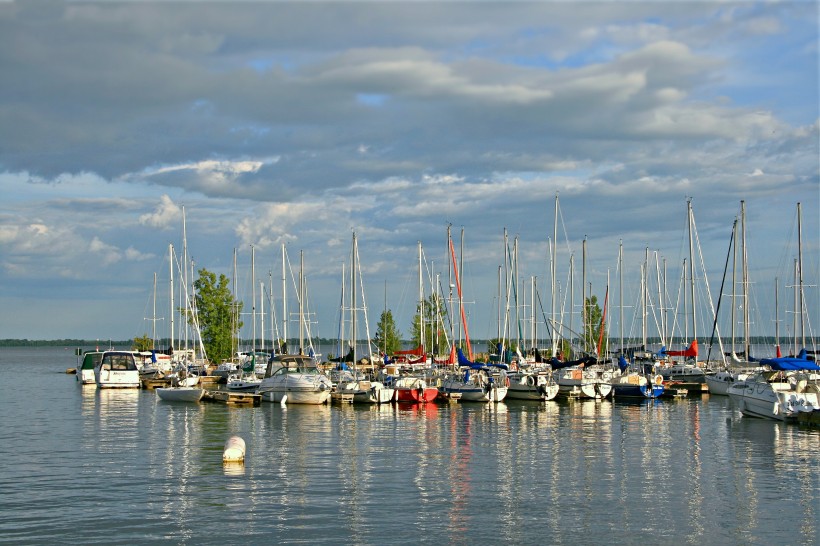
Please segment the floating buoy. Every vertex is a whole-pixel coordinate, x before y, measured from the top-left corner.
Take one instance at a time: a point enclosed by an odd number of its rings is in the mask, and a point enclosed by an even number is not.
[[[244,461],[246,447],[245,442],[241,437],[234,435],[227,440],[224,448],[223,457],[223,462],[239,462]]]

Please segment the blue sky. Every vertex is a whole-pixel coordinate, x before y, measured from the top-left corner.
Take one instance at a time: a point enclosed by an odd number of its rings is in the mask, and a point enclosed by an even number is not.
[[[717,300],[732,224],[745,200],[753,334],[774,333],[774,278],[778,278],[780,336],[792,333],[796,203],[802,202],[805,296],[812,330],[818,326],[818,249],[820,190],[818,122],[818,4],[814,2],[217,2],[0,2],[0,192],[0,338],[129,338],[151,332],[153,274],[158,275],[159,336],[167,335],[168,244],[182,252],[182,207],[186,210],[188,250],[196,266],[233,276],[233,253],[237,249],[237,294],[250,309],[250,246],[254,245],[257,280],[274,278],[273,303],[281,311],[281,244],[296,268],[302,252],[315,334],[337,336],[343,262],[348,261],[353,230],[357,235],[372,334],[385,301],[407,335],[418,292],[417,245],[422,242],[430,271],[447,279],[446,228],[451,224],[458,244],[464,230],[464,294],[472,337],[496,335],[498,268],[503,262],[503,230],[518,239],[521,298],[528,298],[533,275],[543,302],[550,301],[548,247],[553,231],[555,195],[559,195],[561,223],[556,264],[563,305],[568,308],[569,256],[574,253],[576,302],[580,301],[582,242],[586,237],[586,281],[598,299],[618,290],[618,245],[623,242],[625,330],[635,336],[635,305],[646,248],[666,272],[664,308],[681,317],[680,268],[688,254],[686,202],[691,199],[713,303]],[[613,336],[620,331],[617,314],[610,326]]]

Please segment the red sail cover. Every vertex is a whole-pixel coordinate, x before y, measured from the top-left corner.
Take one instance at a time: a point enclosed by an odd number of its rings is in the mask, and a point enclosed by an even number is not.
[[[422,345],[420,345],[413,349],[397,351],[392,354],[396,355],[403,355],[424,356],[425,352]]]
[[[683,351],[666,351],[665,355],[671,356],[698,357],[698,347],[697,340],[693,340],[687,349]]]

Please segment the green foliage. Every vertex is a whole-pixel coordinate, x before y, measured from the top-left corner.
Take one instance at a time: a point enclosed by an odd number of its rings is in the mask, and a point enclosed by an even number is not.
[[[243,304],[235,299],[230,289],[229,279],[222,273],[217,279],[215,274],[203,268],[198,271],[199,277],[194,283],[197,315],[201,337],[208,357],[213,362],[218,362],[232,356],[235,338],[243,324],[239,319],[242,310]],[[189,323],[193,323],[193,317],[189,317]]]
[[[153,340],[147,334],[140,337],[135,337],[133,341],[133,346],[132,350],[139,351],[148,351],[154,348],[153,344]]]
[[[380,351],[384,351],[388,354],[392,354],[396,351],[400,350],[401,346],[401,335],[398,331],[391,311],[386,309],[381,315],[377,326],[377,330],[374,338],[374,342]]]
[[[602,325],[601,321],[602,317],[602,311],[598,303],[597,297],[593,295],[585,300],[585,304],[586,314],[582,332],[582,349],[587,352],[596,352]],[[601,354],[606,354],[607,348],[607,340],[605,335],[601,350]]]
[[[423,303],[424,331],[424,340],[422,340],[421,326],[422,310],[422,302],[418,303],[415,316],[413,320],[411,333],[413,342],[416,346],[421,344],[427,352],[441,353],[446,350],[447,337],[445,332],[445,328],[447,311],[444,301],[438,294],[430,295]]]

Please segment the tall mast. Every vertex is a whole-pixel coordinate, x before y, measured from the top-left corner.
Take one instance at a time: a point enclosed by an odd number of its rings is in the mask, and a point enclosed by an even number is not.
[[[743,312],[744,342],[744,359],[749,362],[750,354],[750,339],[749,326],[750,322],[749,311],[750,304],[749,297],[749,284],[746,239],[745,212],[745,201],[741,199],[741,246],[742,250],[741,257],[742,276]]]
[[[283,336],[284,342],[287,346],[288,340],[288,323],[287,298],[286,275],[286,258],[285,243],[282,243],[281,249],[282,251],[282,289],[283,299],[282,303],[283,315]]]
[[[418,267],[419,311],[419,324],[420,342],[425,355],[429,349],[426,345],[425,330],[425,307],[423,281],[422,252],[422,245],[421,241],[417,241],[418,255]]]
[[[697,330],[695,288],[694,248],[693,239],[693,224],[694,220],[691,199],[687,201],[689,224],[689,256],[690,260],[689,264],[690,270],[690,285],[692,314],[692,339],[697,339]]]
[[[801,341],[801,348],[806,347],[805,338],[804,296],[803,275],[802,237],[802,212],[801,203],[798,201],[797,206],[798,241],[798,259],[797,268],[799,292],[799,317]],[[795,354],[797,354],[797,347],[795,350]]]
[[[184,305],[186,321],[185,326],[184,343],[184,347],[187,353],[188,345],[188,321],[190,321],[188,294],[188,276],[187,265],[188,261],[187,248],[186,222],[185,209],[184,204],[182,207],[183,233],[183,267],[184,277],[183,288],[185,295]]]
[[[732,307],[730,315],[731,319],[730,331],[732,356],[735,357],[735,340],[736,336],[735,331],[736,323],[736,319],[735,315],[736,311],[736,280],[737,258],[738,251],[737,250],[737,221],[734,222],[733,229],[733,258],[732,281]]]
[[[624,330],[623,326],[624,322],[623,303],[623,245],[622,240],[619,240],[619,252],[618,256],[619,272],[619,330],[621,354],[622,356],[624,353]]]
[[[305,284],[304,275],[304,271],[303,250],[300,250],[300,259],[299,282],[299,296],[298,300],[299,308],[299,355],[304,354],[304,282]]]
[[[170,272],[169,276],[170,280],[170,288],[169,292],[170,298],[170,334],[169,347],[173,354],[175,334],[174,330],[175,326],[174,312],[175,314],[174,303],[174,259],[173,244],[169,244],[169,258]]]
[[[353,232],[352,239],[351,266],[351,326],[353,350],[353,363],[355,367],[357,361],[356,348],[357,339],[356,332],[356,318],[357,296],[357,284],[356,279],[357,273],[356,269],[357,245],[357,241],[355,232]]]
[[[256,349],[256,342],[257,338],[256,329],[256,291],[255,268],[255,250],[253,245],[250,245],[251,251],[251,273],[252,295],[252,354],[255,355]]]
[[[551,294],[551,314],[552,326],[551,330],[552,346],[552,356],[557,356],[558,337],[557,330],[555,326],[556,322],[556,286],[557,282],[556,275],[556,261],[557,239],[558,211],[558,194],[556,191],[554,209],[554,224],[551,261],[551,281],[552,285]]]
[[[589,344],[591,341],[589,334],[590,333],[587,316],[586,282],[586,254],[587,238],[585,234],[582,244],[582,297],[581,301],[582,305],[582,314],[581,318],[582,322],[581,327],[581,331],[583,335],[583,349],[586,353],[589,349]]]

